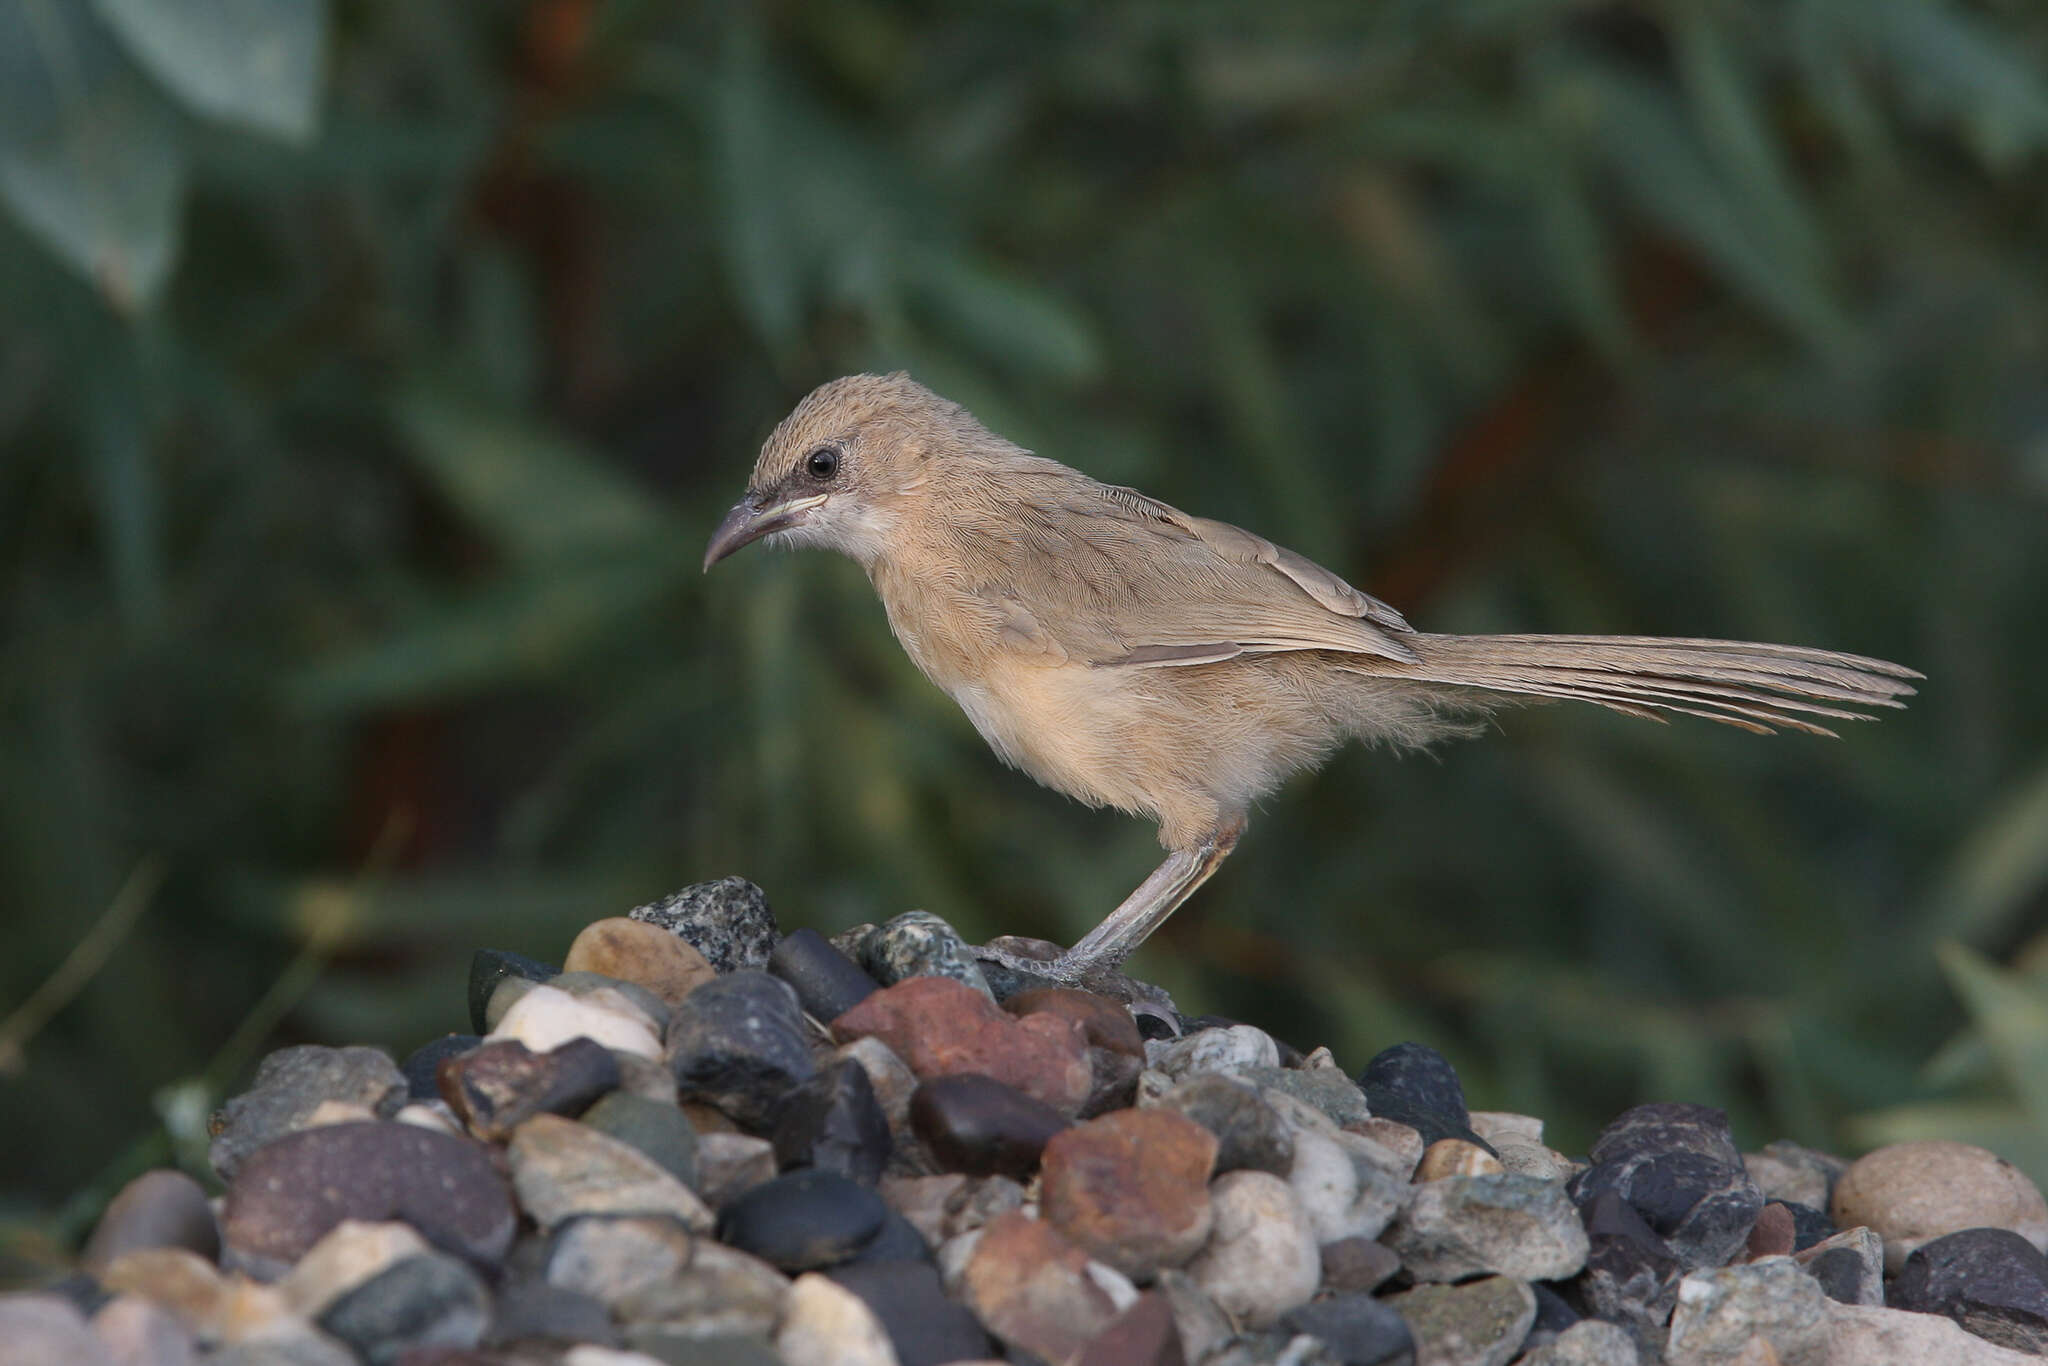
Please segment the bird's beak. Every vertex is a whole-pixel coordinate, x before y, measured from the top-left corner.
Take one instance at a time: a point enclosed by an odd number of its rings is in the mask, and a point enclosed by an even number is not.
[[[828,494],[816,494],[763,506],[756,495],[750,495],[732,508],[716,530],[707,548],[703,563],[705,572],[721,560],[759,538],[798,524],[828,500]]]

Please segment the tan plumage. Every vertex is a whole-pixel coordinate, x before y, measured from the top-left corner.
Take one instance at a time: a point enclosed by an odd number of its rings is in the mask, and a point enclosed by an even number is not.
[[[1471,718],[1510,701],[1583,700],[1641,717],[1682,712],[1765,733],[1779,726],[1827,735],[1823,720],[1867,719],[1857,708],[1901,706],[1916,672],[1884,661],[1804,647],[1677,638],[1541,635],[1457,636],[1416,632],[1397,612],[1317,565],[1246,530],[1185,513],[1130,489],[1109,486],[1002,440],[961,409],[900,374],[833,380],[806,397],[765,443],[745,497],[713,537],[705,567],[762,535],[840,550],[866,567],[898,639],[921,670],[956,700],[999,755],[1047,785],[1087,802],[1152,816],[1171,855],[1151,879],[1056,966],[1067,979],[1118,963],[1230,852],[1251,802],[1350,738],[1415,746],[1472,729]]]

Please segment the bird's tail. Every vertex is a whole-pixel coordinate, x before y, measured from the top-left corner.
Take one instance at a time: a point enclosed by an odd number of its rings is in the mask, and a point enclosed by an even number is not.
[[[1373,660],[1372,674],[1538,699],[1577,699],[1649,719],[1664,719],[1659,713],[1687,713],[1763,734],[1781,727],[1822,735],[1836,734],[1818,720],[1869,720],[1863,708],[1901,708],[1920,672],[1886,661],[1813,648],[1688,638],[1551,635],[1451,635],[1419,633],[1400,637],[1419,657],[1414,663]]]

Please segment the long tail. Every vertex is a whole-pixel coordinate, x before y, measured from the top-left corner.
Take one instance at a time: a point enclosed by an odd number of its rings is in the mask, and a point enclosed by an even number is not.
[[[1451,635],[1419,633],[1401,637],[1420,658],[1415,664],[1375,660],[1370,673],[1528,697],[1582,700],[1648,719],[1664,720],[1657,712],[1685,713],[1768,735],[1777,726],[1831,737],[1835,732],[1812,718],[1874,720],[1858,708],[1899,708],[1915,690],[1907,681],[1924,675],[1896,663],[1826,650],[1758,643],[1685,638],[1550,635]]]

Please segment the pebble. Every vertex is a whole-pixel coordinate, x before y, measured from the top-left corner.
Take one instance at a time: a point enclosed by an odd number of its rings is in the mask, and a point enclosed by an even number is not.
[[[2020,1235],[2039,1249],[2048,1249],[2048,1209],[2038,1188],[2018,1169],[1984,1148],[1947,1140],[1929,1140],[1882,1147],[1855,1161],[1837,1183],[1830,1212],[1839,1227],[1868,1226],[1884,1240],[1887,1273],[1898,1274],[1910,1254],[1925,1242],[1973,1227],[2005,1228]]]
[[[1364,1093],[1352,1079],[1336,1068],[1304,1069],[1278,1067],[1244,1069],[1240,1074],[1264,1090],[1281,1092],[1314,1107],[1339,1127],[1362,1123],[1372,1117]]]
[[[216,1221],[204,1189],[190,1176],[172,1169],[155,1169],[131,1179],[109,1203],[79,1257],[84,1270],[97,1273],[122,1254],[144,1248],[167,1247],[186,1248],[210,1260],[218,1257],[220,1242]]]
[[[1103,996],[1084,990],[1053,987],[1031,989],[1014,994],[1002,1002],[1005,1011],[1020,1017],[1038,1014],[1049,1014],[1068,1019],[1081,1027],[1085,1039],[1090,1047],[1107,1049],[1142,1061],[1146,1055],[1145,1045],[1136,1021],[1128,1009]]]
[[[1487,1148],[1464,1139],[1445,1138],[1428,1145],[1413,1173],[1412,1180],[1419,1183],[1434,1182],[1448,1178],[1500,1174],[1506,1170],[1504,1164]]]
[[[1902,1362],[1911,1366],[2040,1366],[2041,1358],[1995,1345],[1972,1335],[1947,1318],[1890,1308],[1833,1304],[1828,1308],[1830,1341],[1827,1366],[1887,1366]]]
[[[782,1320],[773,1339],[775,1349],[787,1366],[898,1366],[898,1361],[883,1323],[856,1294],[825,1277],[814,1273],[798,1276],[789,1293]]]
[[[292,1325],[259,1339],[227,1345],[203,1358],[206,1366],[360,1366],[361,1359],[345,1345],[308,1325]]]
[[[1293,1142],[1293,1157],[1287,1177],[1301,1207],[1309,1212],[1320,1242],[1331,1242],[1350,1237],[1379,1238],[1410,1193],[1405,1175],[1390,1170],[1343,1143],[1336,1133],[1296,1132]]]
[[[559,968],[532,958],[505,950],[479,949],[472,955],[468,984],[468,1001],[472,1030],[480,1036],[490,1031],[488,1016],[493,998],[501,984],[509,978],[537,984],[548,980],[560,972]]]
[[[883,1325],[900,1366],[932,1366],[994,1356],[994,1347],[987,1333],[967,1307],[947,1296],[936,1269],[925,1261],[875,1260],[843,1265],[823,1274],[858,1297]]]
[[[1749,1233],[1741,1259],[1752,1261],[1768,1256],[1789,1255],[1794,1251],[1797,1240],[1797,1228],[1795,1218],[1790,1208],[1781,1202],[1769,1202],[1763,1208]]]
[[[772,1143],[756,1136],[730,1132],[712,1132],[697,1134],[696,1146],[699,1177],[695,1187],[712,1208],[720,1209],[745,1192],[775,1176],[778,1170]]]
[[[1552,1342],[1528,1352],[1518,1360],[1518,1366],[1638,1366],[1640,1358],[1633,1339],[1618,1325],[1599,1319],[1585,1319],[1566,1329]]]
[[[1421,1043],[1407,1042],[1387,1048],[1373,1058],[1360,1075],[1359,1082],[1373,1115],[1412,1126],[1422,1135],[1425,1145],[1444,1138],[1463,1138],[1484,1144],[1472,1128],[1460,1079],[1440,1052]]]
[[[1882,1240],[1871,1230],[1861,1226],[1838,1233],[1794,1254],[1796,1259],[1820,1284],[1829,1297],[1842,1303],[1878,1306],[1884,1305]]]
[[[1108,1292],[1087,1273],[1088,1254],[1047,1223],[1017,1211],[1001,1215],[968,1237],[974,1240],[960,1275],[960,1293],[982,1324],[1013,1350],[1033,1353],[1050,1362],[1066,1362],[1112,1323],[1119,1311]]]
[[[1425,1285],[1391,1298],[1389,1302],[1404,1320],[1414,1337],[1418,1366],[1504,1366],[1513,1358],[1536,1316],[1535,1296],[1527,1283],[1497,1276],[1455,1285]]]
[[[1024,1204],[1024,1186],[1005,1176],[968,1177],[955,1172],[931,1176],[885,1177],[879,1189],[890,1208],[907,1219],[927,1243],[935,1247],[960,1234],[980,1228],[999,1214],[1018,1209]]]
[[[1321,1286],[1342,1293],[1368,1293],[1389,1280],[1401,1267],[1400,1259],[1393,1251],[1374,1239],[1359,1237],[1349,1237],[1322,1244],[1319,1251],[1322,1269]]]
[[[1640,1346],[1661,1345],[1683,1269],[1662,1239],[1617,1191],[1607,1190],[1580,1207],[1589,1242],[1586,1268],[1576,1283],[1589,1312],[1627,1327]]]
[[[104,1345],[95,1337],[78,1308],[62,1296],[46,1293],[0,1294],[0,1366],[109,1366],[116,1366]]]
[[[943,919],[924,910],[911,910],[886,921],[862,940],[860,966],[885,987],[915,976],[933,976],[954,979],[994,1001],[994,995],[974,953],[958,933]]]
[[[1051,1107],[989,1076],[970,1073],[933,1078],[919,1085],[910,1102],[910,1126],[942,1171],[984,1176],[1001,1174],[1025,1181],[1037,1168],[1046,1142],[1072,1125],[1069,1120]]]
[[[1417,1280],[1449,1282],[1489,1273],[1525,1280],[1561,1280],[1576,1274],[1585,1264],[1590,1246],[1586,1230],[1560,1183],[1503,1173],[1449,1177],[1417,1186],[1410,1201],[1385,1233],[1385,1243],[1400,1256],[1402,1266]]]
[[[397,1262],[431,1251],[427,1243],[408,1223],[344,1220],[322,1237],[276,1285],[288,1309],[303,1318],[314,1319],[342,1295],[382,1273]]]
[[[1835,1184],[1850,1165],[1843,1159],[1787,1141],[1768,1143],[1760,1152],[1744,1154],[1744,1165],[1766,1199],[1825,1211],[1829,1208]]]
[[[590,1040],[606,1048],[657,1060],[663,1056],[659,1035],[644,1013],[621,998],[579,997],[557,986],[541,984],[529,988],[511,1004],[487,1037],[487,1041],[516,1040],[537,1053],[545,1053],[579,1038]]]
[[[894,1146],[888,1121],[865,1070],[855,1061],[844,1060],[831,1064],[785,1095],[771,1137],[778,1162],[783,1169],[809,1167],[839,1173],[871,1187],[878,1180]]]
[[[1701,1105],[1657,1103],[1630,1108],[1604,1128],[1590,1150],[1591,1167],[1572,1178],[1572,1196],[1582,1206],[1604,1191],[1615,1190],[1635,1208],[1687,1269],[1722,1266],[1741,1251],[1764,1202],[1731,1139],[1725,1111]]]
[[[1112,1110],[1126,1108],[1134,1103],[1139,1076],[1144,1070],[1142,1060],[1117,1050],[1090,1046],[1087,1053],[1091,1074],[1091,1090],[1076,1115],[1080,1118],[1092,1118]]]
[[[293,1132],[258,1150],[243,1162],[228,1189],[220,1216],[224,1246],[243,1264],[283,1270],[343,1219],[409,1222],[434,1244],[481,1266],[496,1266],[511,1245],[517,1219],[508,1185],[481,1144],[409,1125],[370,1121]]]
[[[721,974],[766,967],[779,933],[764,891],[742,877],[728,877],[692,885],[627,913],[630,919],[660,927],[696,949]]]
[[[1425,1154],[1426,1144],[1420,1132],[1412,1126],[1393,1120],[1376,1116],[1347,1126],[1344,1131],[1370,1140],[1388,1153],[1390,1167],[1395,1170],[1402,1180],[1409,1180]]]
[[[1246,1080],[1220,1073],[1204,1073],[1180,1082],[1151,1102],[1157,1108],[1171,1110],[1197,1122],[1218,1139],[1216,1171],[1258,1170],[1286,1176],[1295,1158],[1293,1130],[1264,1099],[1258,1087]]]
[[[872,1189],[836,1173],[805,1169],[758,1184],[722,1207],[717,1220],[718,1239],[790,1273],[822,1269],[851,1260],[882,1232],[890,1210]]]
[[[194,1336],[165,1309],[135,1295],[116,1296],[92,1315],[89,1330],[116,1366],[191,1366],[198,1359]],[[6,1360],[7,1348],[0,1345],[0,1360]]]
[[[699,1183],[698,1136],[673,1101],[668,1103],[623,1091],[613,1091],[577,1116],[579,1123],[637,1149],[685,1185],[695,1189]]]
[[[770,1264],[741,1250],[699,1238],[692,1243],[688,1264],[662,1279],[650,1279],[614,1306],[629,1343],[650,1341],[634,1331],[640,1324],[663,1325],[671,1331],[667,1336],[688,1341],[680,1359],[694,1363],[703,1340],[728,1336],[768,1337],[784,1312],[791,1281]]]
[[[1190,1359],[1183,1346],[1170,1303],[1162,1293],[1149,1292],[1136,1299],[1094,1337],[1075,1360],[1075,1366],[1185,1366]]]
[[[832,1023],[833,1035],[843,1042],[867,1036],[879,1037],[921,1079],[966,1072],[982,1073],[1014,1087],[1065,1114],[1074,1114],[1090,1095],[1093,1079],[1084,1036],[1070,1021],[1046,1014],[1014,1018],[972,988],[945,977],[913,977],[872,995]]]
[[[628,1320],[645,1316],[635,1311],[634,1298],[653,1287],[669,1283],[692,1263],[696,1242],[687,1226],[667,1214],[580,1215],[558,1225],[547,1245],[542,1274],[546,1285],[592,1298]]]
[[[1321,1279],[1321,1259],[1313,1225],[1296,1201],[1288,1183],[1269,1172],[1247,1170],[1228,1173],[1216,1179],[1210,1191],[1214,1227],[1207,1244],[1187,1266],[1187,1273],[1227,1314],[1254,1327],[1264,1328],[1313,1296]]]
[[[829,1021],[846,1012],[881,986],[853,959],[813,929],[801,928],[783,937],[772,950],[766,970],[791,985],[804,1011],[814,1018]]]
[[[456,1116],[473,1135],[493,1142],[505,1140],[518,1125],[540,1112],[575,1117],[620,1083],[620,1071],[609,1050],[590,1038],[575,1038],[546,1053],[536,1053],[517,1040],[500,1037],[440,1063],[438,1079],[440,1094]]]
[[[910,1104],[920,1081],[901,1057],[879,1038],[863,1037],[839,1046],[828,1056],[834,1061],[844,1060],[858,1063],[867,1074],[870,1085],[899,1147],[907,1147],[911,1133]]]
[[[404,1259],[336,1299],[316,1320],[318,1328],[350,1347],[373,1366],[389,1366],[404,1355],[428,1348],[471,1348],[479,1344],[490,1318],[490,1293],[472,1269],[457,1258],[429,1251]]]
[[[706,957],[682,938],[655,925],[627,917],[612,917],[593,922],[578,933],[563,961],[564,972],[588,972],[641,986],[672,1007],[698,986],[718,975]]]
[[[605,1348],[617,1348],[623,1339],[606,1306],[590,1296],[528,1278],[503,1286],[496,1298],[493,1320],[484,1342],[487,1347],[590,1344]]]
[[[1182,1266],[1200,1249],[1210,1233],[1213,1214],[1207,1188],[1218,1147],[1214,1136],[1195,1122],[1171,1111],[1132,1109],[1099,1117],[1057,1134],[1045,1146],[1041,1164],[1041,1205],[1046,1219],[1086,1252],[1130,1276],[1146,1278],[1162,1266]]]
[[[736,970],[698,988],[676,1008],[667,1035],[668,1055],[682,1095],[712,1104],[748,1129],[766,1129],[790,1089],[811,1078],[816,1069],[800,1007],[791,987],[761,970]]]
[[[305,1127],[311,1115],[325,1101],[345,1101],[363,1106],[384,1119],[408,1100],[409,1086],[391,1057],[379,1049],[358,1046],[343,1048],[303,1045],[275,1051],[262,1060],[249,1090],[228,1100],[215,1120],[208,1158],[222,1182],[231,1182],[248,1156],[268,1143]]]
[[[1670,1366],[1720,1366],[1738,1361],[1753,1338],[1763,1338],[1781,1366],[1825,1366],[1829,1354],[1828,1300],[1820,1286],[1788,1257],[1773,1257],[1747,1264],[1692,1272],[1681,1281],[1670,1327],[1667,1356]]]
[[[1890,1302],[1894,1307],[1924,1313],[1945,1315],[1976,1336],[2005,1347],[2039,1356],[2048,1355],[2048,1260],[2029,1240],[2007,1229],[1979,1228],[1954,1233],[1922,1244],[1908,1258],[1893,1287]]]
[[[1278,1068],[1279,1049],[1272,1036],[1252,1025],[1239,1024],[1203,1029],[1173,1040],[1151,1041],[1146,1044],[1147,1066],[1178,1081],[1202,1073]]]
[[[462,1056],[482,1043],[481,1035],[449,1033],[433,1040],[415,1050],[401,1061],[400,1069],[407,1081],[409,1098],[413,1102],[433,1102],[439,1099],[438,1070],[442,1061]]]
[[[702,1199],[661,1164],[631,1145],[572,1120],[544,1113],[524,1122],[513,1134],[506,1151],[514,1186],[524,1211],[546,1231],[577,1215],[617,1213],[657,1213],[671,1215],[693,1231],[710,1231],[714,1218]]]
[[[1338,1294],[1295,1309],[1281,1319],[1286,1331],[1308,1335],[1327,1345],[1335,1359],[1347,1366],[1389,1366],[1414,1360],[1416,1341],[1406,1319],[1390,1304],[1367,1294]]]

